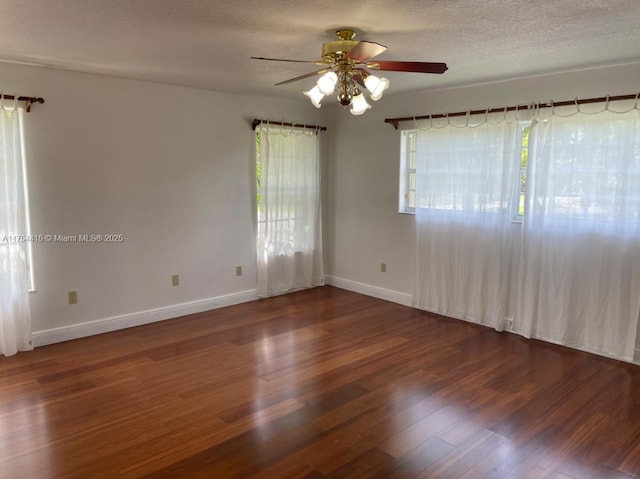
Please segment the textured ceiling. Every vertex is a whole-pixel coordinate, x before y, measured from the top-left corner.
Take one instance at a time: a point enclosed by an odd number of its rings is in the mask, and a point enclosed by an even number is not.
[[[228,92],[277,96],[294,96],[313,85],[313,79],[276,87],[274,83],[314,70],[314,65],[251,60],[249,56],[259,56],[311,60],[319,59],[322,43],[334,39],[334,29],[345,26],[355,27],[360,33],[358,39],[379,42],[389,47],[378,59],[446,62],[450,70],[443,75],[387,72],[392,91],[446,87],[617,64],[640,62],[640,0],[366,0],[362,1],[244,0],[229,1],[209,0],[0,0],[0,60],[33,63],[73,70],[99,73]]]

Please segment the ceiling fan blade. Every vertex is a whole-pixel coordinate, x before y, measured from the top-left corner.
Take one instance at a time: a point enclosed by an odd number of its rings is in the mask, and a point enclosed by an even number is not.
[[[355,60],[359,63],[363,63],[385,51],[387,47],[377,43],[373,42],[364,41],[360,41],[357,45],[350,50],[346,55],[346,58]]]
[[[289,62],[304,63],[309,63],[322,64],[325,62],[318,61],[316,60],[312,61],[302,60],[282,59],[276,58],[256,57],[249,57],[252,59],[271,61]]]
[[[389,61],[376,61],[374,62],[370,62],[365,65],[368,68],[384,71],[393,71],[408,72],[442,74],[448,69],[446,63],[422,62]]]
[[[330,69],[323,69],[316,71],[312,72],[293,78],[280,82],[275,84],[276,86],[290,83],[298,81],[307,78],[320,74],[327,72]]]

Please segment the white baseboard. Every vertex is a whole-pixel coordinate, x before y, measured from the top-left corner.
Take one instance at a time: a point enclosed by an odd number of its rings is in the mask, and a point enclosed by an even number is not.
[[[371,285],[350,280],[330,275],[325,275],[325,283],[339,288],[355,292],[374,297],[406,306],[411,306],[412,300],[412,295]]]
[[[81,338],[141,325],[165,320],[251,301],[258,299],[255,289],[184,303],[133,313],[90,321],[72,325],[34,332],[32,336],[33,346],[37,347],[69,340]]]
[[[259,299],[255,289],[210,298],[133,313],[96,320],[67,326],[34,332],[32,336],[33,346],[37,347],[123,329],[179,317],[251,301]],[[346,279],[330,275],[325,275],[325,284],[407,306],[411,306],[412,296],[408,294]],[[640,349],[636,348],[633,363],[640,365]],[[600,355],[604,354],[591,351],[585,351]]]

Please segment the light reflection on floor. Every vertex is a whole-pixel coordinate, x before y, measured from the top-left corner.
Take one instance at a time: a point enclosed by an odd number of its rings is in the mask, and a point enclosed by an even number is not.
[[[48,410],[41,402],[24,406],[18,404],[13,411],[5,412],[0,409],[0,447],[2,451],[2,457],[10,459],[13,468],[24,471],[24,477],[32,477],[45,478],[49,476],[53,462],[49,445],[52,440],[50,436]],[[10,437],[3,436],[2,431],[13,431]],[[0,462],[0,471],[4,469]]]

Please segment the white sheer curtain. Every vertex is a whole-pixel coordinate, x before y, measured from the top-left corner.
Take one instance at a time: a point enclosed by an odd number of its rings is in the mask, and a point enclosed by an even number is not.
[[[29,283],[27,243],[24,237],[28,232],[26,221],[25,184],[21,127],[21,111],[13,111],[0,107],[0,353],[8,356],[20,351],[32,349],[31,342],[31,325],[28,292]]]
[[[567,117],[553,115],[534,124],[531,130],[527,179],[527,198],[524,218],[514,330],[522,334],[613,356],[632,361],[640,310],[640,112],[636,109],[623,114],[606,111],[591,115],[580,113]]]
[[[257,130],[259,136],[258,155],[259,164],[257,258],[257,294],[262,297],[275,295],[295,290],[324,284],[322,251],[319,144],[318,132],[307,130],[263,124]]]
[[[442,128],[418,129],[416,179],[417,274],[413,305],[418,308],[491,326],[500,330],[504,327],[510,284],[512,232],[510,217],[517,163],[517,145],[516,124],[505,121],[494,124],[486,122],[476,127],[456,127],[449,124]]]

